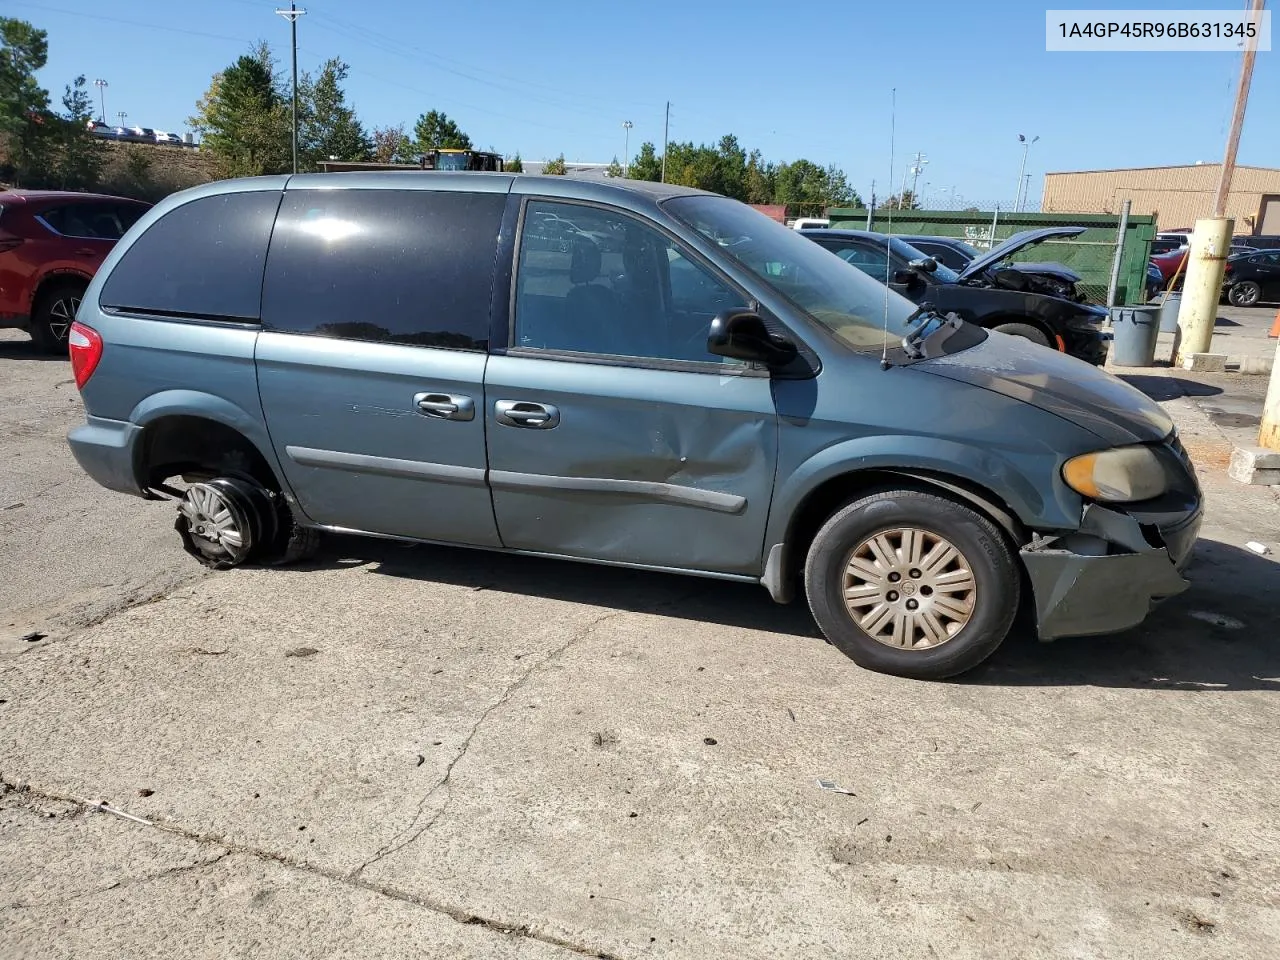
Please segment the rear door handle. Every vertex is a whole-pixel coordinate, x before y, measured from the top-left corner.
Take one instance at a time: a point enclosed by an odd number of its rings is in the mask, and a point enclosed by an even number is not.
[[[560,421],[560,415],[558,409],[552,405],[510,400],[497,400],[495,404],[495,418],[499,424],[534,429],[549,429],[557,426]]]
[[[436,393],[417,393],[413,399],[418,412],[431,418],[461,421],[472,421],[475,415],[474,399],[465,396]]]

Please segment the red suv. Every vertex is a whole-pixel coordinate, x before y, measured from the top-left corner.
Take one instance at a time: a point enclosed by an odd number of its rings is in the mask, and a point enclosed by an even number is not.
[[[122,198],[71,192],[11,190],[0,192],[0,327],[27,328],[38,347],[49,352],[66,352],[68,331],[86,286],[117,240],[149,209],[150,204]]]

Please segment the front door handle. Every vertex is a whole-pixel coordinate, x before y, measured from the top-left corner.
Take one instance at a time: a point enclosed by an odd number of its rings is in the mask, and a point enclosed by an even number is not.
[[[495,418],[499,424],[534,429],[549,429],[555,427],[561,421],[558,409],[551,405],[523,401],[499,400],[495,402]]]
[[[472,421],[475,415],[474,399],[465,396],[436,393],[418,393],[413,398],[416,409],[424,415],[437,419],[444,419],[458,421]]]

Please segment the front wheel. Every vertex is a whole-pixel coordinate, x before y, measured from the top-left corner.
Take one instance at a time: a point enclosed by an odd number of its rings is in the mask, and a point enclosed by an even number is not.
[[[1253,281],[1241,281],[1231,285],[1228,291],[1228,299],[1231,304],[1238,307],[1248,307],[1256,305],[1260,299],[1261,291],[1260,285]]]
[[[972,669],[992,654],[1008,634],[1019,605],[1020,577],[1013,555],[1003,536],[991,521],[968,507],[942,497],[910,490],[895,490],[867,496],[845,506],[828,520],[811,544],[805,568],[806,593],[816,622],[831,643],[861,666],[883,673],[919,679],[944,679]]]

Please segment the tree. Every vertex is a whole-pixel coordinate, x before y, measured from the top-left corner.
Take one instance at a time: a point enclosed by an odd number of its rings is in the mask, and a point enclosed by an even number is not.
[[[283,86],[274,69],[275,64],[268,45],[264,41],[225,70],[215,75],[208,90],[197,104],[196,113],[188,121],[203,137],[202,149],[213,154],[225,176],[250,176],[288,171],[291,166],[291,121]]]
[[[880,209],[908,210],[919,209],[919,204],[916,197],[911,190],[905,190],[900,196],[895,194],[886,199]]]
[[[505,172],[519,173],[523,173],[523,165],[520,153],[518,152],[508,161],[504,165]]]
[[[460,129],[458,125],[444,113],[433,110],[420,116],[414,127],[414,149],[420,154],[435,149],[471,149],[473,145],[470,137]]]
[[[565,175],[567,171],[566,163],[563,152],[556,158],[543,164],[542,173],[545,175]]]
[[[93,115],[92,100],[86,89],[86,78],[80,74],[65,90],[62,100],[64,110],[61,116],[46,118],[51,149],[48,175],[52,184],[62,189],[87,189],[96,186],[102,173],[104,162],[104,151],[101,143],[90,134],[88,127]]]
[[[605,171],[606,176],[612,178],[620,178],[624,176],[624,170],[622,166],[615,155]]]
[[[413,161],[413,143],[405,133],[403,124],[373,129],[371,136],[372,157],[375,162],[384,163],[409,163]]]
[[[369,138],[351,106],[347,106],[341,84],[348,75],[349,66],[337,57],[326,60],[315,79],[305,72],[299,84],[300,114],[299,144],[300,166],[315,170],[323,160],[363,161],[369,158],[372,148]]]
[[[744,200],[749,203],[758,204],[768,204],[774,201],[776,189],[776,169],[773,164],[763,162],[760,150],[753,150],[748,157],[743,179]]]
[[[49,93],[36,82],[35,74],[47,64],[47,33],[34,27],[31,23],[13,18],[0,18],[0,130],[15,180],[24,181],[28,173],[41,167],[41,155],[47,143],[46,121],[49,116]]]
[[[661,177],[662,165],[656,154],[653,143],[646,142],[641,145],[639,153],[630,164],[627,172],[629,178],[634,180],[659,181]]]

